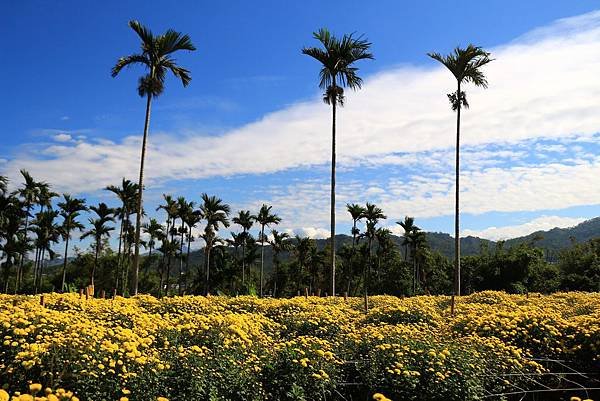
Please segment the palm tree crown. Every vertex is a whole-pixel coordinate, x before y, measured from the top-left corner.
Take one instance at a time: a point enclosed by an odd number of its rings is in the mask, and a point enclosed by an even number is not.
[[[133,20],[128,23],[141,40],[141,53],[137,53],[126,56],[120,58],[112,69],[111,73],[113,77],[117,76],[123,68],[135,64],[143,65],[149,72],[139,79],[138,90],[139,95],[143,97],[149,95],[155,97],[161,94],[164,89],[164,83],[167,71],[171,71],[174,76],[181,80],[183,86],[187,86],[191,80],[191,76],[188,70],[177,65],[175,59],[171,56],[175,52],[181,50],[193,51],[196,50],[188,35],[184,35],[171,29],[167,30],[164,34],[156,36],[146,27],[137,21]]]
[[[326,90],[331,87],[349,87],[352,89],[359,89],[362,85],[362,79],[357,74],[358,69],[352,65],[357,61],[365,59],[374,59],[373,55],[369,51],[371,44],[361,36],[355,38],[353,34],[346,34],[340,39],[331,34],[327,28],[322,28],[318,31],[313,33],[313,37],[323,45],[323,48],[313,47],[306,47],[302,49],[302,53],[312,57],[321,63],[322,65],[319,75],[320,80],[319,87]],[[334,90],[330,92],[332,98],[334,94],[341,94]]]

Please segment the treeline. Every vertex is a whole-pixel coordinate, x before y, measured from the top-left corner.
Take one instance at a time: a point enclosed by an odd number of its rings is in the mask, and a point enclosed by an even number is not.
[[[144,227],[142,244],[146,251],[141,263],[139,291],[158,295],[223,293],[228,294],[255,294],[263,296],[290,296],[306,293],[326,295],[331,273],[327,263],[332,252],[329,240],[324,247],[308,237],[293,236],[275,229],[281,220],[269,205],[264,205],[255,213],[246,209],[233,214],[230,206],[217,197],[203,194],[199,203],[166,195],[156,210],[165,214],[165,224],[152,217]],[[90,285],[98,292],[131,294],[133,278],[134,213],[139,186],[124,178],[119,186],[106,187],[119,202],[118,207],[109,207],[104,203],[88,206],[85,200],[53,192],[48,183],[35,181],[27,171],[21,171],[24,181],[16,190],[8,192],[8,179],[0,176],[0,265],[2,272],[2,291],[9,293],[35,293],[49,291],[73,291]],[[426,235],[409,216],[398,222],[404,232],[400,248],[393,240],[391,231],[382,224],[388,217],[375,204],[347,204],[347,210],[352,220],[351,239],[336,248],[336,269],[338,277],[338,295],[392,294],[400,295],[453,293],[453,262],[429,246]],[[600,291],[600,238],[583,244],[576,244],[560,253],[558,263],[547,263],[542,250],[527,242],[507,249],[502,241],[492,250],[483,244],[480,255],[461,257],[463,271],[461,283],[465,293],[488,289],[504,290],[510,292],[551,292],[559,290]],[[76,246],[70,257],[69,252],[75,240],[91,238],[91,244],[86,250]],[[192,243],[201,239],[204,245],[199,251],[191,252]],[[111,236],[118,245],[113,250],[108,242]],[[83,225],[83,213],[89,214],[87,224]],[[62,263],[52,263],[56,258],[62,258]],[[227,232],[232,225],[238,228]]]

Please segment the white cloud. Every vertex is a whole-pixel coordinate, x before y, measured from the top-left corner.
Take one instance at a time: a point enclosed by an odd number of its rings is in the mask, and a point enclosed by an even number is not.
[[[73,139],[71,135],[66,133],[60,133],[53,136],[53,139],[58,142],[71,142]]]
[[[59,119],[62,121],[66,121],[70,120],[70,117],[68,116],[63,116]]]
[[[467,87],[471,109],[463,115],[463,144],[468,145],[521,141],[531,138],[557,138],[571,134],[590,135],[598,131],[600,120],[596,105],[600,102],[600,14],[596,12],[560,21],[506,45],[491,49],[495,59],[486,70],[490,84],[488,91]],[[152,132],[148,154],[148,185],[171,179],[198,179],[217,176],[270,173],[327,163],[329,159],[329,133],[330,111],[318,98],[268,114],[258,121],[232,130],[220,136],[207,136],[200,132],[186,137],[177,134],[169,135]],[[402,67],[367,77],[362,91],[348,94],[347,106],[339,113],[339,157],[341,168],[370,160],[408,162],[412,156],[394,156],[399,153],[452,149],[454,139],[454,117],[448,106],[445,93],[454,90],[452,78],[446,70],[436,65],[432,68]],[[72,191],[88,191],[100,188],[121,175],[131,176],[137,167],[139,140],[138,136],[126,138],[119,142],[90,141],[67,145],[55,156],[41,161],[36,153],[25,152],[12,159],[5,168],[13,175],[21,168],[27,168],[36,176],[53,182],[64,181],[63,186]],[[75,169],[85,173],[74,177],[71,171]]]
[[[496,227],[491,227],[481,230],[463,230],[462,236],[475,236],[492,240],[501,240],[519,237],[527,235],[537,231],[544,231],[556,228],[565,228],[572,227],[586,220],[585,218],[575,217],[547,216],[541,216],[528,222],[519,225]]]

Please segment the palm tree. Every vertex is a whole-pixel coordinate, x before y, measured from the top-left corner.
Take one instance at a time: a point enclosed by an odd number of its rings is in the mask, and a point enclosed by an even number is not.
[[[59,211],[51,210],[40,211],[36,214],[36,218],[33,222],[34,225],[32,230],[36,235],[35,245],[39,251],[38,257],[34,266],[34,278],[33,283],[34,289],[34,293],[37,293],[38,289],[42,287],[41,281],[43,276],[43,270],[46,250],[50,256],[50,259],[53,259],[55,254],[51,247],[53,243],[57,243],[59,241],[60,233],[60,228],[55,222],[56,217],[59,215]]]
[[[264,277],[264,243],[266,238],[264,232],[266,227],[268,227],[272,224],[278,225],[281,220],[281,218],[276,215],[271,213],[272,206],[268,206],[265,204],[263,204],[257,215],[252,217],[261,227],[260,233],[261,249],[261,258],[260,281],[260,296],[263,297]]]
[[[298,277],[301,279],[297,282],[299,288],[300,286],[300,282],[304,275],[304,270],[307,266],[309,262],[310,249],[312,244],[312,240],[308,237],[302,237],[296,234],[295,238],[295,246],[293,250],[294,255],[296,259],[298,266]]]
[[[149,252],[148,256],[148,260],[150,263],[152,259],[152,252],[156,246],[156,241],[163,239],[164,235],[164,228],[155,218],[151,218],[149,222],[143,225],[143,230],[145,234],[149,236],[148,243],[147,241]]]
[[[456,156],[455,173],[456,177],[455,196],[455,294],[459,296],[461,292],[460,285],[460,242],[459,219],[459,183],[460,161],[459,155],[460,147],[460,116],[462,107],[468,108],[469,106],[466,97],[466,93],[461,90],[461,85],[471,82],[478,87],[487,88],[487,80],[482,71],[482,67],[492,61],[489,53],[485,51],[480,47],[470,44],[464,49],[457,47],[451,54],[444,56],[438,53],[428,53],[429,56],[441,63],[453,74],[457,82],[457,91],[447,95],[451,104],[452,110],[457,112],[456,129]]]
[[[171,195],[163,194],[163,197],[165,204],[159,206],[157,210],[163,209],[167,214],[165,237],[164,241],[162,248],[167,252],[162,252],[161,265],[164,263],[165,255],[167,259],[166,272],[166,293],[168,296],[170,285],[170,276],[171,258],[174,254],[173,250],[174,234],[173,226],[174,226],[178,210],[177,202],[173,199]],[[160,295],[162,295],[162,286],[161,284]],[[169,241],[169,234],[171,238]]]
[[[253,219],[250,210],[243,210],[238,212],[238,216],[236,216],[232,219],[233,223],[234,223],[242,227],[242,235],[241,239],[242,243],[242,285],[246,284],[245,283],[246,252],[246,245],[248,237],[248,232],[251,228],[253,224]]]
[[[91,206],[90,209],[95,212],[98,217],[96,218],[90,218],[89,221],[92,227],[81,236],[81,240],[91,236],[95,242],[95,255],[93,268],[90,274],[90,278],[89,282],[92,287],[94,286],[94,280],[98,257],[102,243],[102,239],[109,236],[110,232],[114,230],[114,227],[109,227],[105,224],[109,222],[114,222],[114,217],[112,217],[114,210],[110,208],[104,203],[101,203],[97,206]]]
[[[269,242],[272,248],[273,255],[274,275],[274,284],[273,295],[275,298],[277,291],[277,286],[279,278],[279,256],[282,251],[288,251],[292,249],[291,244],[289,240],[290,236],[284,232],[279,232],[273,229],[271,235],[272,233],[272,240]]]
[[[172,56],[175,52],[182,50],[192,51],[196,50],[191,41],[190,37],[170,29],[161,35],[154,36],[150,30],[137,21],[131,20],[129,25],[141,39],[141,53],[132,54],[119,59],[112,70],[112,76],[116,77],[124,67],[140,63],[149,72],[139,79],[138,94],[142,97],[146,96],[146,111],[140,163],[139,186],[136,221],[135,238],[134,268],[135,272],[134,281],[134,296],[138,291],[139,267],[139,245],[142,211],[143,176],[146,147],[150,118],[152,98],[158,96],[163,92],[166,74],[169,70],[176,78],[180,79],[184,87],[190,83],[191,76],[189,71],[177,65]]]
[[[206,243],[205,248],[205,274],[205,295],[208,295],[209,291],[210,269],[210,252],[217,239],[216,235],[221,225],[228,228],[230,224],[228,218],[230,211],[230,206],[224,203],[223,200],[214,196],[209,196],[205,193],[201,195],[203,203],[200,208],[203,218],[207,222],[203,236]]]
[[[399,221],[395,222],[403,228],[404,232],[402,245],[405,247],[405,251],[404,256],[405,262],[408,258],[408,251],[410,243],[410,239],[409,234],[414,230],[420,230],[420,228],[414,225],[414,217],[405,216],[404,221]]]
[[[180,235],[179,262],[179,275],[178,279],[179,295],[182,295],[183,287],[183,247],[185,242],[184,237],[187,232],[186,219],[188,215],[194,213],[194,202],[187,202],[184,197],[178,197],[177,202],[177,217],[180,219],[181,223],[178,231]]]
[[[5,196],[7,191],[8,186],[8,182],[9,182],[8,178],[4,176],[0,176],[0,195]]]
[[[377,227],[376,226],[380,219],[386,219],[387,217],[383,213],[382,209],[373,204],[367,202],[364,215],[366,222],[366,228],[365,235],[368,240],[368,263],[364,271],[364,302],[365,310],[368,311],[368,291],[370,278],[370,274],[372,262],[372,243],[376,236]]]
[[[187,233],[187,246],[186,259],[185,267],[186,275],[189,274],[189,268],[190,252],[191,242],[194,241],[193,230],[200,221],[202,220],[203,216],[200,210],[192,210],[184,216],[184,221],[188,228]],[[187,288],[187,278],[184,283]]]
[[[134,213],[138,196],[138,190],[139,186],[128,179],[122,178],[121,187],[113,185],[108,186],[104,189],[115,194],[121,202],[121,206],[116,211],[115,216],[121,221],[119,235],[119,239],[117,257],[117,267],[115,279],[115,288],[118,289],[123,259],[125,259],[121,257],[125,254],[124,250],[128,248],[126,233],[129,231],[130,223],[129,216]],[[123,293],[125,290],[123,287]]]
[[[323,48],[317,47],[303,48],[302,53],[312,57],[322,64],[319,76],[320,78],[319,87],[325,91],[323,100],[327,104],[332,106],[332,158],[331,181],[331,210],[330,214],[331,232],[331,245],[332,295],[335,296],[335,184],[336,150],[336,108],[337,104],[343,105],[343,87],[348,87],[354,90],[360,89],[362,85],[362,80],[357,74],[358,69],[352,65],[359,60],[368,59],[373,59],[373,55],[369,51],[371,44],[361,36],[355,37],[351,34],[345,34],[341,39],[337,38],[326,29],[323,28],[313,33],[313,37],[322,44]]]
[[[27,242],[29,226],[29,219],[31,216],[31,209],[37,200],[39,192],[39,185],[26,170],[22,169],[20,172],[24,180],[23,186],[15,191],[15,194],[19,195],[22,199],[26,214],[25,215],[25,220],[24,231],[25,235],[24,240]],[[21,283],[23,272],[23,267],[25,254],[21,254],[18,268],[16,288],[18,289]],[[27,249],[26,245],[25,247],[21,247],[21,249]]]
[[[417,253],[419,250],[419,248],[426,244],[426,234],[417,227],[415,226],[407,235],[409,243],[411,247],[411,257],[413,264],[413,294],[417,292],[421,279],[417,262]]]
[[[351,273],[354,262],[355,250],[357,237],[360,235],[360,231],[357,227],[357,223],[365,217],[364,215],[366,211],[364,207],[360,205],[356,204],[350,204],[349,202],[346,206],[347,210],[350,214],[353,221],[352,230],[352,246],[351,259],[350,261],[351,265],[347,270],[346,278],[347,282],[347,288],[346,292],[349,293],[350,289]]]
[[[79,216],[81,211],[85,211],[88,209],[85,205],[85,199],[72,198],[69,194],[63,194],[63,201],[59,202],[58,206],[60,210],[60,214],[63,218],[61,233],[64,241],[65,241],[65,247],[62,274],[61,291],[65,290],[66,269],[68,260],[68,246],[71,235],[71,231],[75,229],[80,230],[84,228],[82,224],[76,220]]]

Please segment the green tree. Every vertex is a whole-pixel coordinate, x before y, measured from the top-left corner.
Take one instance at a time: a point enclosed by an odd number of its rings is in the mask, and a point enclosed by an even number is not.
[[[268,242],[271,246],[273,254],[274,277],[273,282],[273,297],[277,296],[278,283],[280,279],[279,275],[280,271],[280,262],[279,257],[280,253],[286,251],[290,251],[292,248],[291,242],[289,241],[290,235],[284,232],[278,232],[277,230],[273,229],[271,233],[272,239]]]
[[[62,201],[57,204],[60,210],[60,214],[63,219],[61,230],[61,234],[65,245],[63,258],[63,262],[61,286],[61,291],[66,291],[65,282],[66,272],[68,260],[68,251],[69,241],[71,237],[71,232],[74,230],[83,230],[84,226],[76,220],[80,216],[80,212],[88,210],[85,204],[85,199],[72,197],[68,194],[64,194]]]
[[[243,210],[238,212],[238,215],[232,219],[233,223],[239,225],[242,229],[242,239],[241,237],[242,245],[242,285],[245,286],[246,266],[246,247],[248,240],[248,233],[252,226],[254,221],[251,214],[250,210]]]
[[[460,265],[460,261],[459,196],[460,187],[459,183],[460,169],[460,119],[462,106],[468,109],[469,105],[466,98],[466,94],[461,87],[462,85],[470,82],[479,87],[487,88],[488,83],[482,71],[482,67],[492,61],[489,53],[485,51],[480,47],[469,44],[465,49],[458,47],[454,49],[453,53],[444,56],[438,53],[428,53],[429,56],[441,63],[453,74],[457,82],[457,91],[447,95],[453,110],[457,112],[456,129],[456,151],[455,174],[456,185],[455,186],[455,294],[460,296],[461,292]]]
[[[276,225],[280,223],[281,218],[275,214],[271,213],[272,206],[268,206],[265,204],[263,204],[257,215],[252,217],[260,226],[261,257],[260,279],[260,283],[259,290],[260,297],[263,297],[264,277],[264,244],[266,239],[265,234],[265,227],[268,227],[272,224]]]
[[[206,243],[205,248],[205,285],[204,291],[205,295],[208,295],[210,282],[210,255],[212,247],[214,246],[217,239],[217,233],[220,227],[220,226],[229,227],[230,223],[228,217],[230,213],[230,206],[224,203],[223,200],[214,196],[209,196],[203,192],[202,197],[203,202],[200,208],[203,218],[206,222],[204,233],[204,239]]]
[[[372,266],[372,244],[376,237],[377,225],[379,220],[387,218],[382,209],[373,204],[367,202],[364,215],[366,222],[366,227],[365,234],[367,241],[368,262],[364,269],[364,303],[365,311],[368,311],[368,296],[370,277]]]
[[[362,80],[357,74],[358,68],[353,65],[358,61],[366,59],[373,59],[373,55],[369,51],[372,44],[361,36],[355,37],[351,34],[346,34],[341,38],[336,38],[327,29],[323,28],[313,33],[313,37],[321,43],[323,47],[306,47],[302,49],[302,53],[316,59],[322,66],[319,75],[319,87],[325,91],[323,99],[325,103],[332,106],[332,152],[330,218],[331,240],[331,262],[332,280],[331,287],[333,296],[335,296],[335,249],[335,183],[336,161],[336,109],[338,104],[343,105],[344,97],[343,87],[348,87],[354,90],[360,89],[362,85]]]
[[[117,259],[117,267],[115,277],[115,289],[119,289],[119,277],[128,275],[124,273],[121,275],[121,270],[125,264],[124,252],[130,245],[127,241],[127,234],[130,230],[131,223],[130,220],[130,215],[135,213],[136,204],[139,190],[139,186],[128,179],[122,178],[121,187],[113,185],[107,186],[105,189],[115,194],[121,203],[120,207],[115,210],[115,215],[121,222],[120,226]],[[125,294],[125,281],[123,278],[122,287],[123,285],[122,293]]]
[[[139,186],[136,217],[134,265],[134,295],[138,293],[139,270],[139,247],[142,212],[143,182],[144,166],[147,140],[149,127],[152,99],[158,96],[163,92],[166,74],[169,70],[176,78],[180,79],[184,87],[190,83],[191,76],[189,71],[177,65],[172,55],[176,52],[182,50],[192,51],[196,50],[189,36],[170,29],[163,34],[156,36],[146,27],[137,21],[131,20],[129,25],[141,39],[141,53],[133,54],[120,58],[112,69],[112,76],[116,77],[124,67],[136,64],[141,65],[147,70],[147,74],[139,78],[138,93],[141,97],[146,97],[146,111],[140,163]]]
[[[107,223],[114,222],[114,209],[109,208],[105,203],[101,203],[97,206],[91,206],[90,208],[97,216],[97,218],[90,218],[89,221],[91,228],[82,234],[81,239],[84,239],[91,236],[94,241],[94,248],[95,252],[93,268],[90,273],[90,278],[89,283],[93,288],[95,273],[97,268],[99,252],[101,251],[102,241],[105,238],[110,236],[110,232],[114,230],[114,227],[107,226]]]

